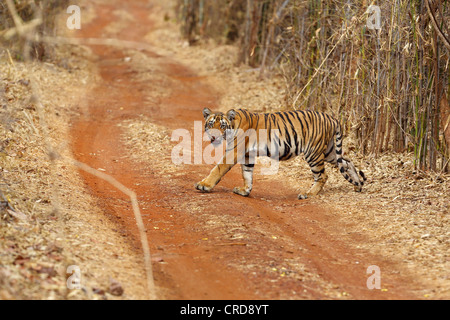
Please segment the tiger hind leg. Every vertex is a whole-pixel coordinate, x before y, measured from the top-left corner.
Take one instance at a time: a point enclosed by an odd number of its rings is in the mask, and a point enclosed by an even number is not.
[[[310,188],[306,194],[300,194],[298,195],[298,199],[306,199],[309,197],[317,195],[322,189],[326,182],[328,178],[327,174],[325,173],[324,158],[323,153],[319,158],[319,160],[314,163],[309,163],[314,179],[314,183],[312,187]]]

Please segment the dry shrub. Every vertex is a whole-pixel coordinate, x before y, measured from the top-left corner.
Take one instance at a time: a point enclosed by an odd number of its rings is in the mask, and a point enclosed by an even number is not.
[[[30,56],[39,60],[50,60],[53,55],[54,46],[43,42],[18,37],[17,35],[10,39],[6,39],[1,36],[6,31],[15,27],[12,15],[4,1],[0,2],[0,42],[2,46],[10,48],[14,59],[23,60]],[[23,0],[15,0],[14,2],[18,16],[20,17],[25,24],[37,18],[42,19],[42,23],[33,30],[39,35],[54,36],[56,32],[55,29],[55,18],[62,8],[67,8],[69,0],[37,0],[33,1]]]
[[[244,23],[246,2],[241,0],[222,0],[218,1],[210,0],[192,0],[188,1],[179,1],[176,8],[178,18],[183,21],[181,29],[182,34],[188,39],[190,44],[197,42],[201,37],[206,38],[211,38],[226,42],[235,42],[239,37],[240,29],[242,24]]]
[[[82,99],[93,86],[96,80],[89,50],[82,47],[57,45],[46,63],[35,60],[15,60],[13,53],[18,47],[10,43],[11,47],[1,48],[0,55],[0,253],[0,299],[110,299],[137,298],[146,296],[145,287],[140,285],[144,276],[141,259],[129,250],[128,243],[112,230],[116,227],[103,216],[94,199],[87,193],[83,182],[71,162],[63,160],[73,158],[69,147],[70,137],[70,120],[82,113],[84,104]],[[67,286],[67,268],[70,264],[79,266],[82,273],[82,290],[69,290]],[[125,290],[122,296],[116,297],[108,291],[111,279],[120,282]],[[55,9],[57,1],[35,2],[54,6],[50,9]],[[18,5],[18,9],[25,21],[27,17]]]

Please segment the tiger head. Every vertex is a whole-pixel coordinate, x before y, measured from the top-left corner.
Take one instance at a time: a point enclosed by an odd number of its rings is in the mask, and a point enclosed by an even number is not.
[[[223,141],[233,136],[233,130],[232,123],[236,115],[236,111],[232,109],[228,111],[226,115],[221,112],[213,112],[208,108],[204,108],[203,113],[205,120],[205,131],[209,138],[212,144],[216,147],[220,145]]]

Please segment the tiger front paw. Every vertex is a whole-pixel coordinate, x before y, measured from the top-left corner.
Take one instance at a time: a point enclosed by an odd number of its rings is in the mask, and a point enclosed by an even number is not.
[[[195,184],[195,188],[198,190],[199,190],[203,192],[209,192],[211,191],[213,187],[212,187],[208,185],[203,181],[203,180]]]
[[[249,197],[250,191],[245,189],[246,188],[237,187],[236,186],[233,190],[234,193],[239,195],[247,197],[248,195]]]

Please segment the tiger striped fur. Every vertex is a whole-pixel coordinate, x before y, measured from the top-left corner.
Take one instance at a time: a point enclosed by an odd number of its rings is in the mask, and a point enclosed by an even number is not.
[[[314,111],[293,111],[270,113],[253,113],[244,109],[230,110],[225,114],[221,112],[213,112],[206,107],[203,111],[205,122],[205,131],[214,145],[220,145],[225,139],[227,143],[226,153],[221,161],[214,167],[206,178],[195,184],[195,188],[204,192],[209,192],[236,163],[241,163],[244,186],[234,188],[233,192],[243,196],[248,196],[252,190],[254,165],[256,156],[264,155],[282,161],[303,154],[311,169],[314,179],[314,184],[307,193],[298,195],[298,199],[305,199],[319,193],[327,180],[324,163],[328,162],[338,167],[345,179],[354,185],[355,191],[360,192],[366,178],[363,172],[357,170],[351,161],[343,156],[341,126],[336,119],[325,113]],[[261,139],[260,135],[254,134],[253,138],[245,133],[250,131],[257,132],[264,128],[268,134],[268,139]],[[240,147],[245,151],[241,155],[237,151]],[[231,158],[233,161],[224,161]]]

